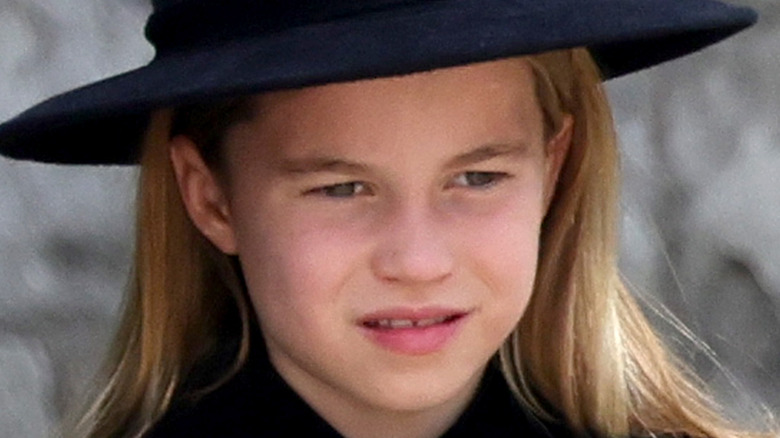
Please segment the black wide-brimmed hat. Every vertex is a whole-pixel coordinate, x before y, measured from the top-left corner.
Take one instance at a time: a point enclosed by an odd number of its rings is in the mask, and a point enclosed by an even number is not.
[[[49,99],[0,126],[0,153],[9,157],[59,163],[104,164],[130,164],[136,162],[138,145],[153,109],[249,93],[403,74],[512,56],[575,47],[587,47],[608,79],[690,53],[720,40],[754,23],[757,15],[750,9],[728,5],[714,0],[153,0],[154,10],[145,31],[157,54],[148,65]]]

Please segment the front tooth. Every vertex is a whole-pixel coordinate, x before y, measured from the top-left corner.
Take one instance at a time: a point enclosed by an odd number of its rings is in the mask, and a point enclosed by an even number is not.
[[[416,327],[426,327],[443,323],[448,319],[445,315],[441,317],[422,319],[421,320],[399,319],[382,319],[372,323],[373,326],[384,329],[400,329]]]
[[[415,325],[418,327],[425,327],[434,325],[442,323],[445,321],[446,317],[440,317],[436,318],[430,318],[417,321]]]
[[[415,325],[418,327],[426,327],[432,325],[436,323],[436,318],[427,318],[429,319],[424,319],[417,321]]]
[[[407,328],[412,327],[414,326],[414,322],[410,320],[404,319],[400,319],[398,320],[393,320],[389,321],[390,327],[393,328]]]

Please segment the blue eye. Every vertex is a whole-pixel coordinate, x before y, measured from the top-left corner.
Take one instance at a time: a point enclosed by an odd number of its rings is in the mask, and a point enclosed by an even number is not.
[[[453,185],[462,187],[481,188],[488,188],[493,186],[503,179],[507,178],[509,175],[502,172],[484,172],[471,171],[458,174],[454,179]]]
[[[319,194],[327,197],[340,198],[347,198],[363,194],[369,194],[369,189],[365,183],[353,181],[351,182],[342,183],[319,187],[306,192],[306,194]]]

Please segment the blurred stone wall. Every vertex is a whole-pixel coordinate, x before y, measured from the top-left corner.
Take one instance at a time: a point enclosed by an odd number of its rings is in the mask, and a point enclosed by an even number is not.
[[[623,150],[624,196],[622,268],[635,293],[660,301],[711,347],[716,363],[701,353],[688,356],[703,377],[717,389],[734,414],[741,416],[751,409],[749,401],[764,402],[774,413],[780,413],[780,3],[776,0],[745,0],[738,2],[760,10],[760,24],[726,42],[689,57],[630,77],[616,80],[609,85]]]
[[[10,438],[34,438],[52,435],[65,406],[71,405],[93,372],[111,336],[129,268],[132,237],[132,210],[135,169],[128,168],[62,167],[0,160],[0,436]],[[150,8],[146,0],[0,0],[0,119],[5,120],[34,102],[72,87],[140,65],[152,57],[152,50],[145,43],[140,31]]]
[[[747,412],[750,400],[762,402],[771,410],[780,411],[780,139],[780,3],[776,0],[739,0],[761,11],[761,24],[730,41],[679,61],[608,83],[621,138],[624,174],[622,268],[633,290],[648,303],[662,303],[711,346],[716,363],[701,353],[687,353],[686,340],[672,336],[671,342],[719,392],[735,416]],[[4,437],[43,437],[55,430],[58,419],[93,372],[113,329],[131,257],[134,168],[57,167],[0,159],[0,407],[0,434]],[[153,56],[140,31],[150,8],[146,0],[1,0],[0,5],[0,120],[6,119],[48,95],[143,64]],[[668,328],[664,318],[655,316],[662,329]]]

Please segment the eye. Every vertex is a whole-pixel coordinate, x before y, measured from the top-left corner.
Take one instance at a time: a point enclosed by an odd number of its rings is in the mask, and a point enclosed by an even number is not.
[[[370,191],[368,187],[364,182],[353,181],[319,187],[307,191],[303,194],[308,194],[321,195],[326,197],[339,198],[347,198],[361,195],[370,194]]]
[[[471,171],[458,174],[454,179],[451,186],[455,186],[471,188],[488,188],[493,186],[502,180],[508,178],[509,174],[501,172],[486,172]]]

